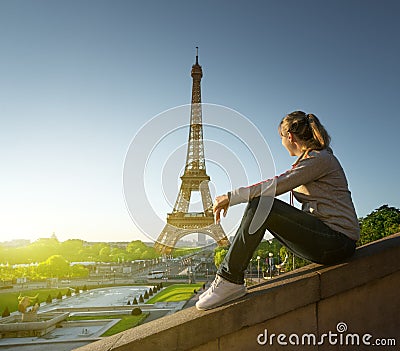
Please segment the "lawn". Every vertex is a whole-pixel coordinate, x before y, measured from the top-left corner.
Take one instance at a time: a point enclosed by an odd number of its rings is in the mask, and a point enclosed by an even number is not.
[[[125,330],[135,327],[141,323],[150,313],[143,313],[139,316],[125,315],[101,316],[77,316],[69,317],[68,320],[73,321],[80,320],[113,319],[121,319],[119,322],[105,332],[100,336],[110,336],[118,333]]]
[[[203,285],[203,283],[196,284],[174,284],[169,286],[160,292],[146,302],[148,304],[152,304],[158,302],[173,302],[182,301],[190,299],[193,295],[195,290],[199,290]]]
[[[20,294],[20,292],[5,292],[0,294],[0,316],[7,306],[10,313],[16,311],[18,306],[18,297]],[[47,289],[27,290],[22,292],[20,296],[24,296],[35,297],[37,294],[40,303],[45,302],[49,294],[50,294],[53,299],[55,299],[60,291],[63,296],[65,295],[68,289],[64,288],[65,289]]]

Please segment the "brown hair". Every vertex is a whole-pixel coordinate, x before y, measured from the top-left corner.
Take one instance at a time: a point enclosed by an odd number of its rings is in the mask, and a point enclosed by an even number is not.
[[[283,118],[279,125],[281,136],[289,132],[293,133],[299,141],[303,142],[305,146],[305,151],[310,150],[321,150],[329,147],[331,138],[326,130],[317,117],[313,114],[307,114],[302,111],[294,111]]]

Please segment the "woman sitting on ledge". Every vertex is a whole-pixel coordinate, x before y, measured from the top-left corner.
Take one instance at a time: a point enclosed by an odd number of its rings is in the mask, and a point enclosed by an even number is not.
[[[241,203],[248,202],[241,223],[225,258],[219,268],[216,277],[210,287],[199,298],[196,307],[201,310],[211,309],[243,296],[247,293],[244,283],[244,273],[254,252],[267,230],[280,242],[300,257],[313,262],[323,264],[334,264],[344,260],[354,254],[356,242],[359,238],[359,225],[344,172],[329,146],[330,142],[329,135],[316,116],[299,111],[295,111],[284,117],[280,123],[279,130],[283,145],[291,156],[299,157],[290,170],[272,179],[247,187],[241,187],[216,198],[213,209],[216,216],[216,222],[220,221],[221,210],[225,217],[229,207]],[[274,197],[289,192],[302,204],[302,211]]]

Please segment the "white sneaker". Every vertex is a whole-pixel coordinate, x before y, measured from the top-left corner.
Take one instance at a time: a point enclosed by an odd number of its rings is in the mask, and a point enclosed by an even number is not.
[[[199,300],[208,295],[209,291],[209,289],[213,287],[216,283],[217,282],[217,278],[220,276],[216,275],[215,279],[213,281],[210,285],[208,289],[207,289],[201,294],[199,296],[198,300]]]
[[[206,296],[206,294],[208,290],[209,289],[205,290],[202,294],[199,295],[198,300],[199,300]]]
[[[243,296],[247,293],[247,289],[244,285],[232,283],[221,277],[222,276],[217,275],[213,282],[210,286],[199,298],[196,304],[196,308],[200,310],[205,310],[214,308],[234,300]]]

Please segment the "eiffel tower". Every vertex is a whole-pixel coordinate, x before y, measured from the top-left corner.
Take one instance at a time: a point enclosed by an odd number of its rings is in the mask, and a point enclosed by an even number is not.
[[[203,75],[201,67],[198,62],[198,47],[196,47],[196,61],[191,70],[191,76],[193,80],[192,87],[192,93],[190,127],[187,154],[184,174],[180,177],[182,181],[179,193],[172,212],[167,214],[167,223],[163,229],[156,242],[154,247],[160,252],[164,254],[169,254],[173,249],[178,241],[185,236],[194,233],[201,233],[211,236],[221,247],[230,244],[220,223],[215,223],[212,207],[212,201],[208,183],[210,179],[206,172],[206,167],[204,155],[203,130],[202,123],[201,89],[200,84]],[[203,208],[203,212],[189,212],[190,199],[193,191],[200,192],[202,201]]]

